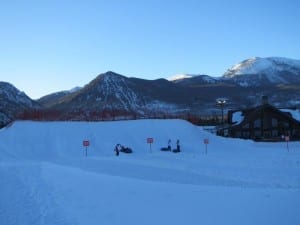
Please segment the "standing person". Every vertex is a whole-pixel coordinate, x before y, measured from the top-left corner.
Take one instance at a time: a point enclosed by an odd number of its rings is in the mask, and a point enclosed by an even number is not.
[[[178,138],[176,142],[177,148],[177,152],[180,152],[180,142]]]
[[[116,152],[116,156],[119,156],[119,150],[120,152],[119,148],[120,144],[117,144],[115,147],[114,151]]]
[[[171,151],[171,139],[169,139],[168,142],[168,150]]]

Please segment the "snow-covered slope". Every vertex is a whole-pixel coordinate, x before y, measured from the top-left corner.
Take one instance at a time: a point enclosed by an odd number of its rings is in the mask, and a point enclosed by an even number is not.
[[[112,72],[107,73],[100,76],[94,81],[89,85],[93,88],[97,90],[96,94],[96,100],[103,103],[104,107],[111,108],[116,107],[114,108],[119,108],[123,109],[127,111],[132,110],[137,111],[140,105],[142,105],[143,99],[139,96],[137,94],[130,86],[128,80],[124,77],[120,75],[116,74]],[[113,100],[115,104],[110,104]]]
[[[300,205],[300,142],[289,143],[289,152],[285,143],[256,143],[249,141],[217,137],[185,121],[179,120],[136,120],[134,121],[102,122],[32,122],[28,121],[18,122],[7,128],[0,130],[0,175],[1,179],[0,192],[0,224],[11,225],[30,225],[35,224],[54,225],[84,225],[88,224],[131,225],[162,224],[183,225],[213,224],[224,225],[230,224],[249,225],[287,225],[300,223],[299,209]],[[159,148],[167,146],[168,139],[172,139],[172,147],[175,148],[176,139],[180,140],[182,153],[161,152]],[[121,153],[119,157],[114,155],[113,148],[118,142],[133,149],[132,154]],[[85,149],[82,145],[83,140],[90,140],[86,158]],[[155,142],[150,146],[146,141],[151,136]],[[203,141],[208,137],[207,154]]]
[[[276,57],[271,57],[265,58],[255,57],[243,61],[233,66],[224,73],[223,78],[243,78],[242,75],[252,75],[251,79],[257,82],[264,80],[271,83],[291,83],[296,80],[300,82],[300,60],[296,60],[292,59]]]

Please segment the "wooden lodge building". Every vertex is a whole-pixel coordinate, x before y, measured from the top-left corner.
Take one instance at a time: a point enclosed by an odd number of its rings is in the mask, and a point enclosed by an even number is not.
[[[262,104],[256,107],[243,110],[230,110],[228,113],[228,120],[229,126],[223,131],[226,136],[238,138],[251,139],[259,141],[279,141],[286,138],[292,140],[300,140],[300,110],[292,109],[278,109],[274,107],[268,103],[268,99],[265,95],[262,100]]]

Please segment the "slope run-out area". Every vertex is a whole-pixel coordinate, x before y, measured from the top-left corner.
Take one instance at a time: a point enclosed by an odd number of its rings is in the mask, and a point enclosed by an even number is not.
[[[166,224],[178,225],[185,224],[281,224],[300,224],[300,142],[282,143],[257,143],[250,141],[217,137],[185,121],[179,120],[136,120],[134,121],[102,122],[16,122],[10,127],[0,130],[0,224],[10,225],[55,224],[61,225],[78,224],[88,225],[98,224],[121,225]],[[176,147],[175,140],[180,139],[182,153],[161,152],[160,147],[166,147],[169,138],[172,142],[172,148]],[[121,153],[118,158],[113,152],[114,146],[119,143],[132,148],[133,154]],[[83,140],[89,140],[90,145],[87,149],[87,158],[83,144]],[[146,140],[151,137],[154,141],[150,147]],[[204,139],[209,139],[209,144],[205,146]]]

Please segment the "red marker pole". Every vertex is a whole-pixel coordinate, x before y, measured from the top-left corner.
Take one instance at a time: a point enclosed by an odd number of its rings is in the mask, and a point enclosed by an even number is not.
[[[204,139],[205,149],[205,154],[207,154],[207,146],[209,143],[209,139],[207,138]]]
[[[151,145],[154,141],[154,139],[152,138],[147,138],[147,143],[151,144],[150,145],[150,153],[152,153],[152,146]]]
[[[90,144],[89,140],[85,140],[83,141],[83,145],[85,148],[85,155],[87,158],[87,149]]]

